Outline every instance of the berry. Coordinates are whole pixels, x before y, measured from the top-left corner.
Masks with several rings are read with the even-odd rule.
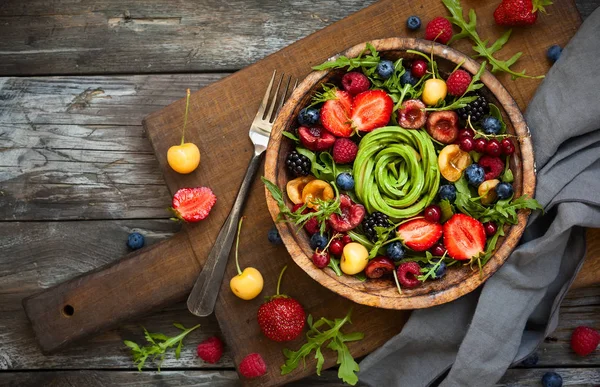
[[[318,249],[320,250],[324,249],[327,245],[328,241],[328,238],[324,235],[319,233],[316,233],[311,236],[310,243],[310,247],[314,250]]]
[[[488,141],[484,138],[479,138],[475,140],[474,145],[474,150],[479,153],[481,154],[485,153],[485,151]]]
[[[353,229],[359,225],[365,217],[366,211],[363,205],[354,203],[348,195],[342,194],[339,196],[340,200],[340,210],[341,214],[335,213],[329,217],[328,222],[332,229],[338,232],[346,232]]]
[[[283,244],[283,242],[276,226],[274,226],[269,230],[268,234],[268,238],[269,242],[275,245],[279,245]]]
[[[384,79],[390,78],[391,76],[394,71],[394,65],[392,61],[386,60],[381,60],[378,64],[376,68],[376,71],[379,76],[380,77]]]
[[[346,191],[351,191],[354,189],[355,183],[353,176],[349,173],[345,172],[339,174],[336,179],[336,184],[339,189]]]
[[[277,342],[282,342],[294,340],[301,334],[305,324],[305,311],[298,301],[290,297],[281,295],[276,295],[269,301],[261,305],[258,311],[257,318],[260,329],[267,338]]]
[[[366,91],[371,87],[371,83],[366,75],[360,72],[354,71],[346,73],[343,77],[341,81],[343,89],[352,95],[356,95],[362,92]]]
[[[443,256],[446,251],[446,249],[444,245],[443,244],[438,242],[439,243],[434,244],[430,250],[430,252],[433,256],[437,256],[439,257]]]
[[[398,266],[397,271],[398,280],[402,287],[407,288],[414,288],[420,284],[420,280],[416,277],[420,275],[420,267],[418,263],[413,261],[414,262],[408,262],[402,263]]]
[[[498,227],[496,223],[491,221],[489,221],[484,223],[483,222],[484,231],[486,235],[486,236],[490,237],[494,235],[497,231]]]
[[[298,136],[302,145],[308,149],[314,151],[324,151],[330,149],[333,145],[336,139],[333,135],[319,126],[302,126],[298,128]]]
[[[549,47],[546,54],[549,61],[553,63],[557,61],[559,58],[562,52],[562,48],[558,45],[557,46],[556,44]]]
[[[329,248],[329,252],[334,255],[339,256],[342,254],[344,245],[345,245],[341,239],[335,239],[330,243]]]
[[[487,142],[485,149],[485,153],[491,156],[497,156],[501,155],[502,151],[502,149],[499,141],[495,139],[492,139]]]
[[[459,145],[460,149],[466,152],[469,152],[473,150],[475,141],[473,138],[469,137],[459,137]]]
[[[415,77],[414,77],[412,73],[408,71],[405,71],[400,78],[400,84],[403,86],[407,84],[410,84],[411,86],[415,86],[418,81],[419,80]]]
[[[547,372],[543,375],[542,380],[542,386],[545,387],[562,387],[563,383],[563,379],[562,378],[558,373],[554,372]]]
[[[514,153],[515,149],[515,147],[513,143],[510,139],[506,138],[501,141],[502,154],[505,155],[510,155]]]
[[[337,164],[348,164],[353,162],[358,152],[358,145],[350,139],[346,138],[338,138],[333,145],[333,149],[332,153],[333,159]]]
[[[427,118],[427,112],[424,111],[425,106],[423,102],[417,99],[412,99],[403,102],[398,116],[398,122],[401,127],[408,129],[416,129],[421,128],[425,125]]]
[[[571,338],[571,347],[575,353],[581,356],[586,356],[594,352],[596,348],[600,342],[600,333],[592,328],[584,326],[578,326],[573,332]]]
[[[137,232],[133,232],[128,235],[127,245],[131,250],[135,250],[139,249],[143,247],[145,242],[145,239],[143,235]]]
[[[355,96],[352,106],[352,113],[351,118],[353,126],[360,131],[369,132],[377,128],[385,126],[389,123],[394,105],[393,101],[385,91],[381,90],[369,90]]]
[[[365,275],[371,279],[380,278],[385,275],[390,274],[395,270],[395,266],[393,261],[386,257],[380,256],[374,258],[370,260],[365,269]]]
[[[497,185],[495,189],[496,191],[497,196],[499,200],[502,200],[510,198],[513,194],[513,188],[511,184],[502,182]]]
[[[338,137],[349,137],[354,133],[350,120],[350,113],[352,110],[352,97],[348,92],[340,90],[335,90],[336,99],[328,100],[324,103],[321,109],[321,122],[324,128],[332,134]]]
[[[302,176],[306,176],[310,174],[312,164],[309,158],[305,156],[300,154],[295,150],[288,154],[286,161],[286,166],[289,171],[296,177]]]
[[[424,217],[427,221],[436,223],[440,221],[441,215],[441,208],[437,205],[433,204],[425,208],[424,213]]]
[[[353,241],[352,239],[349,235],[345,234],[346,235],[343,235],[341,239],[344,246],[352,242]]]
[[[439,279],[443,277],[446,273],[446,264],[442,261],[435,271],[435,275],[434,279]],[[433,260],[431,264],[427,264],[424,268],[430,269],[434,267],[441,259],[441,258],[438,260]]]
[[[427,131],[435,140],[445,144],[450,144],[457,140],[458,134],[458,116],[456,112],[452,111],[436,111],[431,113],[427,119],[426,128]]]
[[[493,13],[496,24],[503,26],[525,26],[534,24],[536,22],[538,14],[538,9],[544,12],[544,8],[541,1],[523,0],[503,0]],[[537,5],[534,7],[534,2]]]
[[[447,78],[446,83],[449,94],[453,96],[462,96],[466,92],[468,87],[471,82],[471,75],[464,70],[459,69],[455,71]]]
[[[438,193],[441,200],[447,200],[451,203],[455,202],[456,196],[456,190],[455,186],[450,184],[440,186]]]
[[[312,218],[311,218],[304,224],[304,228],[311,236],[315,234],[320,232],[320,225],[318,220],[314,217]],[[327,232],[329,228],[329,224],[326,224],[325,232],[326,231]]]
[[[483,169],[485,174],[484,179],[489,180],[495,179],[501,175],[504,169],[505,165],[503,160],[500,157],[484,155],[479,159],[478,163]]]
[[[377,242],[377,233],[374,227],[379,227],[388,228],[392,226],[392,224],[389,220],[389,217],[381,212],[376,211],[371,214],[365,217],[362,223],[363,231],[367,238],[373,242]]]
[[[405,251],[404,247],[401,243],[396,241],[397,242],[393,242],[388,245],[386,251],[386,255],[395,262],[396,262],[402,259],[405,255]]]
[[[206,218],[209,214],[217,199],[210,188],[206,187],[198,187],[196,188],[180,188],[174,195],[172,201],[172,209],[178,218],[187,222],[197,222]]]
[[[397,236],[400,237],[405,246],[415,251],[425,251],[429,249],[439,240],[442,235],[442,227],[439,223],[431,222],[421,218],[416,218],[400,225],[397,230]]]
[[[312,256],[312,260],[315,266],[319,268],[324,268],[329,264],[330,260],[330,255],[328,251],[315,251]]]
[[[452,216],[443,226],[443,242],[449,256],[457,260],[467,260],[480,255],[485,251],[486,238],[484,229],[482,223],[475,219],[465,214],[460,213]]]
[[[251,353],[244,358],[240,363],[238,367],[239,373],[246,378],[255,378],[261,376],[265,374],[267,368],[265,363],[260,354],[256,353]]]
[[[457,112],[461,120],[463,120],[465,123],[470,115],[470,122],[476,122],[480,120],[484,115],[489,114],[489,105],[487,99],[480,94],[476,100],[466,105],[465,107],[457,109]]]
[[[485,116],[481,121],[481,123],[483,130],[486,134],[493,135],[497,134],[501,131],[502,127],[500,120],[499,121],[496,117],[490,116]]]
[[[214,336],[207,339],[200,343],[197,347],[197,354],[203,361],[208,363],[213,364],[217,363],[220,359],[223,353],[224,345],[222,341],[218,337]]]
[[[446,45],[453,35],[451,23],[447,19],[443,17],[436,17],[429,22],[426,27],[425,34],[425,40],[436,41]]]
[[[521,364],[522,366],[527,367],[534,367],[539,361],[539,355],[536,353],[538,352],[535,352],[529,356],[522,361]]]
[[[406,22],[407,28],[412,31],[414,31],[418,30],[421,26],[421,20],[418,16],[414,16],[414,15],[408,18]]]
[[[474,129],[466,128],[459,130],[459,132],[458,137],[461,138],[468,137],[473,139],[475,135]]]
[[[468,183],[474,187],[478,187],[485,179],[485,172],[483,168],[478,164],[470,164],[465,170],[465,175]]]
[[[298,117],[298,121],[301,126],[313,126],[319,124],[320,115],[319,110],[315,108],[307,108],[302,109],[299,113]]]
[[[411,72],[414,77],[419,78],[423,77],[426,73],[428,67],[427,62],[421,59],[416,59],[412,64],[411,68]]]

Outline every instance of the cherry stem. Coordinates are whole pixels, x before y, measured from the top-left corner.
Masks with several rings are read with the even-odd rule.
[[[279,296],[280,294],[280,286],[283,275],[287,268],[287,264],[286,267],[285,265],[280,273],[278,280],[276,291],[276,296]]]
[[[181,145],[185,144],[184,143],[185,131],[187,123],[189,106],[190,94],[190,90],[189,87],[186,91],[186,107],[184,117],[184,123],[182,132],[182,136]]]
[[[235,258],[238,275],[241,275],[242,273],[241,269],[240,269],[238,256],[239,246],[240,237],[241,229],[244,218],[245,217],[241,217],[238,224],[237,233],[236,243],[235,252]]]
[[[398,290],[399,294],[402,294],[402,292],[397,275],[397,271],[395,270],[393,270],[393,276]]]

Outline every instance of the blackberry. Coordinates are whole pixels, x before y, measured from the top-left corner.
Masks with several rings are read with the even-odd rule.
[[[288,154],[286,161],[286,166],[291,173],[296,177],[309,175],[311,168],[311,162],[309,158],[305,156],[300,154],[295,150]]]
[[[463,108],[457,109],[457,114],[459,115],[460,119],[466,122],[469,116],[471,116],[471,122],[476,122],[480,120],[485,115],[489,114],[489,106],[488,102],[484,96],[478,94],[478,98],[474,101],[468,104]]]
[[[363,231],[367,238],[373,242],[377,242],[377,232],[374,227],[381,227],[388,228],[392,226],[392,224],[389,220],[389,217],[381,212],[377,211],[369,215],[363,220],[362,225]]]

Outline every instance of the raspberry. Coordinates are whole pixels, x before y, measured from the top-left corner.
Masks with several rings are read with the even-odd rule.
[[[425,34],[425,40],[436,41],[445,44],[450,40],[453,34],[452,30],[452,26],[450,22],[446,18],[442,17],[436,17],[429,22],[426,27]]]
[[[584,326],[578,326],[573,332],[571,338],[571,346],[575,353],[581,356],[585,356],[590,354],[595,351],[596,348],[600,342],[600,335],[597,331],[592,328]]]
[[[458,70],[454,71],[446,80],[447,89],[449,94],[455,96],[462,96],[466,91],[472,79],[469,73],[463,70]]]
[[[320,232],[320,225],[318,221],[315,217],[313,217],[308,220],[304,225],[304,229],[311,235],[313,235],[319,232]],[[328,223],[326,223],[325,226],[325,233],[329,232],[330,227]]]
[[[368,90],[370,88],[371,84],[368,78],[363,74],[359,72],[353,71],[345,74],[342,78],[342,83],[343,89],[352,95],[355,95]]]
[[[220,359],[223,353],[224,344],[217,336],[211,337],[205,340],[198,345],[197,350],[198,357],[199,357],[205,362],[213,364],[217,363]]]
[[[260,354],[256,353],[251,353],[244,358],[239,365],[238,368],[239,373],[246,378],[255,378],[264,375],[266,372],[266,365],[263,359]]]
[[[407,288],[413,288],[419,285],[420,281],[416,278],[419,274],[421,269],[418,263],[414,262],[407,262],[399,265],[397,271],[398,279],[402,287]]]
[[[336,163],[341,164],[347,164],[353,162],[356,157],[358,150],[358,146],[352,141],[346,138],[338,138],[333,146],[333,158]]]
[[[501,158],[495,156],[483,155],[477,163],[484,169],[485,176],[484,177],[485,180],[489,180],[494,179],[501,175],[504,169],[505,165]]]

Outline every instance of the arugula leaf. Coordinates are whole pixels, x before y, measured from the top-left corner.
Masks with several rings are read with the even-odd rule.
[[[440,201],[439,205],[441,209],[441,213],[442,211],[440,222],[444,223],[451,218],[454,214],[454,210],[452,204],[446,199]]]
[[[423,275],[419,275],[417,278],[419,281],[424,282],[429,278],[433,279],[437,278],[436,272],[443,262],[447,252],[440,258],[433,258],[432,254],[427,251],[426,256],[429,262],[428,266],[421,268],[421,273],[425,273]]]
[[[343,275],[343,274],[339,266],[339,261],[337,258],[331,257],[329,262],[328,267],[329,267],[335,272],[338,277]]]
[[[343,56],[341,56],[332,61],[327,61],[318,66],[314,66],[312,70],[321,70],[341,68],[347,68],[347,72],[357,68],[373,68],[377,66],[381,60],[378,53],[371,43],[366,43],[366,48],[355,58],[350,58]],[[366,51],[370,51],[370,55],[363,56]]]
[[[377,226],[373,228],[376,232],[377,240],[372,246],[369,252],[368,258],[371,259],[377,255],[379,250],[388,239],[391,233],[395,230],[395,226],[387,227],[383,227]]]
[[[486,208],[480,219],[481,222],[493,221],[499,224],[517,224],[518,220],[517,213],[518,210],[526,209],[535,210],[543,210],[543,208],[536,199],[529,198],[526,194],[516,199],[513,198],[497,201],[493,207]]]
[[[311,107],[321,103],[323,103],[329,100],[337,100],[338,98],[336,93],[339,89],[333,84],[322,84],[323,92],[316,92],[312,98],[311,103],[308,107]]]
[[[298,143],[300,142],[299,138],[292,133],[288,131],[284,131],[283,130],[282,135]]]

